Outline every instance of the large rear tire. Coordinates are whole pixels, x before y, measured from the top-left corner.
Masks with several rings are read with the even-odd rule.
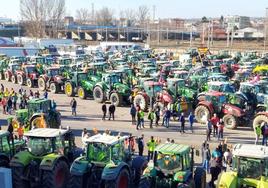
[[[199,188],[206,188],[206,173],[204,169],[200,167],[197,167],[195,170],[194,175],[194,179],[195,185]]]
[[[45,91],[46,89],[46,82],[44,78],[42,77],[38,79],[38,87],[41,91]]]
[[[236,117],[232,115],[228,114],[227,114],[223,116],[224,127],[226,127],[228,129],[235,129],[238,125],[238,123]]]
[[[53,81],[50,85],[50,91],[54,94],[59,93],[60,87],[58,86],[60,85],[54,82]]]
[[[259,126],[260,128],[263,122],[268,123],[268,116],[263,114],[260,114],[256,116],[253,121],[253,125],[254,131],[257,126]]]
[[[105,98],[104,96],[104,92],[102,88],[98,86],[96,86],[93,91],[93,97],[96,102],[100,103],[104,102]]]
[[[85,89],[81,87],[79,87],[78,90],[78,97],[81,99],[86,99],[87,95],[87,93]]]
[[[137,104],[138,105],[140,106],[141,110],[146,111],[148,110],[148,102],[145,97],[146,96],[141,95],[143,94],[139,94],[135,96],[133,102],[136,108]]]
[[[17,79],[15,75],[12,75],[11,79],[12,83],[16,84],[17,83]]]
[[[128,188],[130,185],[130,177],[129,173],[127,169],[123,168],[119,173],[119,174],[115,180],[113,181],[105,181],[105,186],[103,187],[108,188]]]
[[[64,161],[62,160],[60,160],[54,165],[53,170],[50,171],[44,170],[42,174],[43,174],[42,179],[42,188],[63,188],[67,187],[68,181],[70,175],[69,168],[68,164]]]
[[[17,81],[19,85],[23,85],[24,83],[24,79],[22,75],[20,74],[18,75],[17,76]]]
[[[210,120],[210,115],[211,117],[209,109],[205,106],[204,105],[200,105],[198,106],[197,106],[194,113],[195,113],[195,116],[198,123],[203,123],[204,125],[209,118]]]
[[[122,100],[122,96],[119,94],[115,92],[111,94],[110,97],[110,102],[116,106],[121,106],[123,101]]]
[[[65,94],[69,97],[73,97],[74,95],[74,88],[71,82],[66,82],[65,87]]]
[[[23,180],[22,176],[24,171],[23,167],[19,167],[11,166],[12,175],[12,179],[13,187],[16,188],[27,188],[29,187],[29,183],[24,180]]]

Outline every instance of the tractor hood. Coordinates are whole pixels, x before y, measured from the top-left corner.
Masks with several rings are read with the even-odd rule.
[[[82,80],[84,81],[81,81],[82,85],[85,89],[89,91],[93,91],[94,86],[95,84],[94,83],[96,82],[86,80]]]
[[[236,106],[229,104],[225,104],[223,109],[223,113],[228,114],[234,115],[236,117],[240,117],[245,115],[245,112],[243,111],[244,110]]]
[[[113,85],[116,91],[120,92],[118,93],[127,94],[125,95],[130,94],[130,88],[126,85],[121,83],[117,83]]]
[[[89,77],[91,81],[95,82],[95,83],[101,80],[102,79],[98,76],[91,76]]]
[[[78,158],[72,163],[70,170],[71,174],[75,175],[79,175],[80,176],[86,173],[90,170],[92,165],[87,161],[86,157],[83,156]]]
[[[217,187],[220,188],[234,188],[238,187],[237,184],[238,186],[238,182],[237,173],[235,172],[225,172],[227,173],[223,173],[219,176],[218,180],[218,184]]]

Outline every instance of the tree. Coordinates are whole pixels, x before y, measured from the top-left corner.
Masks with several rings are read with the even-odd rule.
[[[149,8],[147,6],[143,5],[141,6],[139,6],[137,13],[137,19],[140,25],[146,24],[145,23],[149,18],[150,14],[149,13]]]
[[[203,16],[201,21],[204,23],[205,23],[209,22],[206,16]]]
[[[103,7],[103,8],[97,11],[96,14],[96,21],[98,25],[107,26],[113,25],[113,10],[110,9],[106,7]]]
[[[127,9],[121,12],[120,13],[120,19],[122,19],[126,21],[128,27],[134,26],[136,22],[136,14],[135,10],[131,9]]]
[[[82,9],[78,9],[76,12],[76,21],[81,24],[86,24],[90,21],[91,17],[91,14],[89,10],[85,8],[80,8]]]
[[[47,35],[51,35],[49,36],[53,37],[57,36],[58,30],[59,28],[65,12],[65,0],[20,0],[20,12],[21,18],[24,24],[25,24],[26,32],[29,36],[33,37],[42,38],[46,36]]]

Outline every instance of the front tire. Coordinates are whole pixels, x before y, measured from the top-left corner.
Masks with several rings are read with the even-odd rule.
[[[194,113],[195,113],[195,116],[198,123],[203,123],[204,125],[209,118],[210,120],[210,114],[209,110],[206,106],[202,105],[198,105],[200,106],[197,106]]]
[[[148,102],[145,97],[144,95],[140,94],[139,94],[135,96],[133,102],[136,108],[137,104],[138,105],[140,106],[141,110],[146,111],[148,110]]]
[[[71,82],[67,82],[65,85],[65,94],[69,97],[73,97],[74,95],[74,88]]]
[[[45,79],[41,77],[41,78],[38,79],[38,87],[41,91],[45,91],[46,89],[46,83]]]
[[[24,80],[22,75],[17,75],[17,81],[19,85],[23,85],[24,84]]]
[[[234,115],[227,114],[226,115],[225,114],[223,118],[224,126],[228,129],[235,129],[237,126],[238,125],[236,117],[232,116]]]
[[[110,96],[110,99],[111,103],[115,105],[116,106],[121,106],[122,104],[122,96],[119,94],[115,92],[116,93],[112,93]]]
[[[87,95],[86,90],[84,88],[80,87],[78,89],[78,97],[81,99],[86,99]]]
[[[54,165],[53,170],[49,171],[45,170],[43,171],[42,184],[42,188],[63,188],[67,187],[67,183],[70,175],[69,171],[69,167],[67,163],[65,161],[61,160]]]
[[[29,77],[26,81],[26,85],[30,88],[34,87],[33,86],[33,82]]]
[[[16,188],[28,188],[29,186],[29,184],[25,181],[22,179],[23,171],[24,173],[24,168],[22,167],[16,167],[12,166],[11,168],[12,174],[12,179],[13,187]]]
[[[57,83],[53,82],[50,84],[50,91],[54,94],[59,93],[59,89],[60,91],[59,86]]]
[[[259,114],[261,115],[257,115],[254,119],[253,121],[253,125],[254,131],[257,126],[258,126],[262,127],[261,126],[263,122],[268,123],[268,116],[267,116],[263,114]]]
[[[100,103],[104,102],[104,97],[105,99],[104,94],[104,93],[101,87],[98,86],[94,88],[93,93],[93,97],[96,102]]]
[[[4,77],[6,81],[10,81],[10,76],[8,72],[5,72]]]
[[[15,75],[12,75],[11,79],[12,83],[16,84],[17,83],[17,79]]]

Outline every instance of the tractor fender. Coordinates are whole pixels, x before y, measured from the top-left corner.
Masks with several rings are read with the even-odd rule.
[[[222,173],[218,179],[217,187],[221,187],[236,188],[238,185],[237,173],[235,172],[224,172],[226,173]]]
[[[93,87],[96,88],[94,87],[99,87],[103,89],[103,85],[104,84],[98,83]]]
[[[104,168],[102,174],[102,180],[110,181],[111,180],[115,180],[117,177],[120,171],[124,168],[126,168],[129,172],[129,174],[131,174],[130,171],[128,164],[124,162],[122,162],[118,165],[116,165],[112,163],[108,163]]]
[[[48,76],[44,74],[42,76],[41,74],[39,78],[43,78],[45,81],[46,83],[48,80]]]
[[[147,94],[147,93],[140,91],[138,92],[137,92],[136,96],[139,95],[145,96],[144,97],[148,102],[150,99],[150,98]]]
[[[212,103],[205,101],[201,101],[197,104],[199,105],[197,106],[202,105],[208,108],[212,116],[214,112],[214,109]]]
[[[60,154],[55,154],[53,153],[45,156],[44,157],[40,164],[40,169],[43,170],[53,170],[53,169],[55,165],[59,160],[61,160],[65,161],[68,165],[69,163],[68,159],[64,156]]]
[[[268,112],[260,112],[256,114],[255,117],[260,116],[258,115],[263,115],[268,117]]]
[[[188,182],[186,181],[190,179],[194,176],[192,176],[192,172],[190,171],[180,171],[176,173],[175,172],[173,179],[174,180],[180,183]]]
[[[73,175],[81,176],[89,172],[92,166],[92,164],[87,161],[86,157],[82,156],[83,157],[80,157],[76,159],[75,160],[72,164],[70,168],[70,173]]]
[[[225,104],[223,107],[222,112],[225,114],[230,114],[236,117],[241,117],[245,115],[245,112],[240,108],[230,104]]]
[[[27,151],[22,151],[18,153],[11,159],[10,164],[10,166],[21,166],[25,167],[30,163],[34,156],[29,152]]]

